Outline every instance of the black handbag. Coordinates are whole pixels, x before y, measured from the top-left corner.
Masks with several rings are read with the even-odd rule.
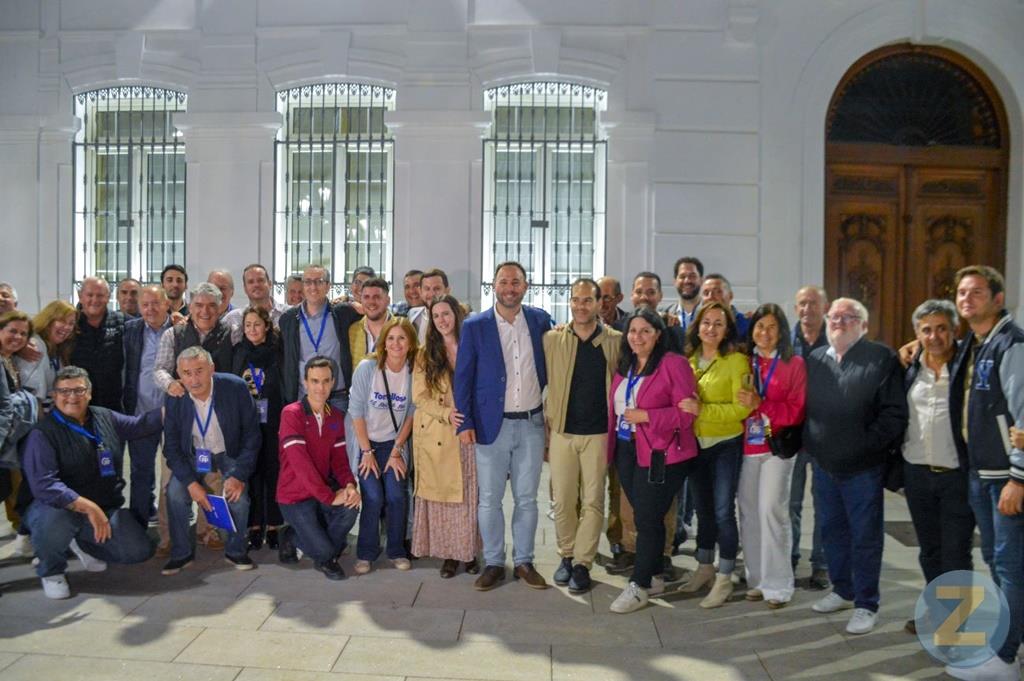
[[[790,426],[773,431],[769,424],[765,429],[765,440],[773,455],[783,459],[789,459],[795,456],[802,448],[802,425]]]

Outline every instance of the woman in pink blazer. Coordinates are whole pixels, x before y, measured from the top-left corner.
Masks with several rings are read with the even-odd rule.
[[[634,510],[637,533],[635,566],[629,584],[611,605],[611,612],[625,613],[634,611],[646,605],[653,575],[661,572],[661,559],[665,535],[664,517],[685,480],[691,461],[698,455],[693,430],[693,415],[682,411],[677,406],[680,401],[696,394],[696,384],[690,364],[680,355],[668,351],[668,332],[660,316],[647,307],[639,307],[626,321],[619,364],[612,380],[609,408],[608,459],[617,469],[623,490]]]

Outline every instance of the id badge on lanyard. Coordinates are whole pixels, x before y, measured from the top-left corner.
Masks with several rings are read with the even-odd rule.
[[[632,427],[625,419],[624,415],[619,415],[617,426],[617,439],[625,441],[631,440],[633,432]],[[632,396],[633,390],[640,379],[639,375],[635,377],[631,368],[626,378],[625,408],[630,408],[630,403]]]
[[[114,465],[112,453],[102,442],[97,444],[96,449],[101,477],[112,477],[116,475],[116,471]]]
[[[258,410],[260,423],[265,425],[268,421],[269,407],[267,399],[262,397],[262,390],[265,380],[265,371],[256,368],[251,362],[248,365],[254,386],[257,394],[256,405]]]
[[[196,471],[203,474],[211,472],[212,468],[212,453],[205,445],[205,437],[209,427],[213,412],[213,405],[211,401],[206,417],[205,422],[201,422],[197,411],[195,413],[195,419],[204,447],[195,449]]]
[[[746,434],[747,438],[747,443],[751,445],[764,445],[766,441],[765,438],[765,430],[763,417],[759,415],[748,417]]]

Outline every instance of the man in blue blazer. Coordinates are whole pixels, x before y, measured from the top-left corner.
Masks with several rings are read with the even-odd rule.
[[[189,529],[193,501],[204,511],[212,510],[207,493],[224,494],[236,529],[230,533],[225,548],[226,560],[240,570],[253,569],[253,562],[247,555],[246,530],[250,503],[245,486],[252,473],[261,445],[258,411],[246,383],[237,376],[215,372],[212,356],[199,345],[184,350],[177,358],[177,373],[188,394],[181,397],[167,396],[164,426],[164,454],[173,475],[167,489],[167,503],[171,548],[170,559],[161,572],[172,576],[191,563],[194,557],[194,546]]]
[[[165,393],[154,381],[155,362],[162,335],[171,325],[168,300],[165,291],[159,286],[144,286],[139,295],[140,317],[126,321],[124,334],[125,375],[123,401],[126,415],[142,415],[163,406]],[[162,431],[149,436],[129,441],[131,480],[130,510],[142,527],[146,527],[154,511],[154,488],[156,481],[156,455],[161,439]]]
[[[475,444],[479,496],[478,519],[484,554],[485,569],[474,585],[478,591],[493,589],[505,576],[505,524],[502,506],[506,479],[510,480],[515,504],[512,523],[514,576],[533,588],[546,589],[546,582],[533,566],[535,533],[538,519],[537,497],[545,440],[541,396],[547,380],[541,336],[553,326],[550,316],[543,310],[521,305],[529,285],[525,269],[518,262],[505,262],[496,267],[493,284],[495,300],[494,307],[466,320],[462,328],[455,371],[454,392],[456,407],[464,419],[458,429],[463,444]]]

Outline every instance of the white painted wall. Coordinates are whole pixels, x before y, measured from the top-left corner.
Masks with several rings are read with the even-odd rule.
[[[670,279],[672,262],[682,254],[696,255],[731,277],[741,309],[759,300],[787,301],[799,284],[823,279],[823,119],[831,93],[849,65],[878,46],[903,41],[945,45],[973,59],[997,85],[1009,113],[1012,145],[1007,256],[1011,306],[1024,301],[1024,184],[1021,116],[1024,104],[1024,4],[1018,0],[566,0],[201,0],[0,0],[0,279],[13,281],[27,310],[70,292],[72,93],[122,82],[149,82],[187,90],[190,111],[178,117],[188,144],[187,267],[195,274],[272,258],[274,91],[325,78],[380,83],[398,88],[397,109],[387,117],[396,137],[394,272],[440,265],[451,273],[457,295],[478,298],[480,277],[481,177],[482,90],[495,84],[525,78],[566,78],[607,88],[609,141],[607,273],[624,277],[651,267]]]

